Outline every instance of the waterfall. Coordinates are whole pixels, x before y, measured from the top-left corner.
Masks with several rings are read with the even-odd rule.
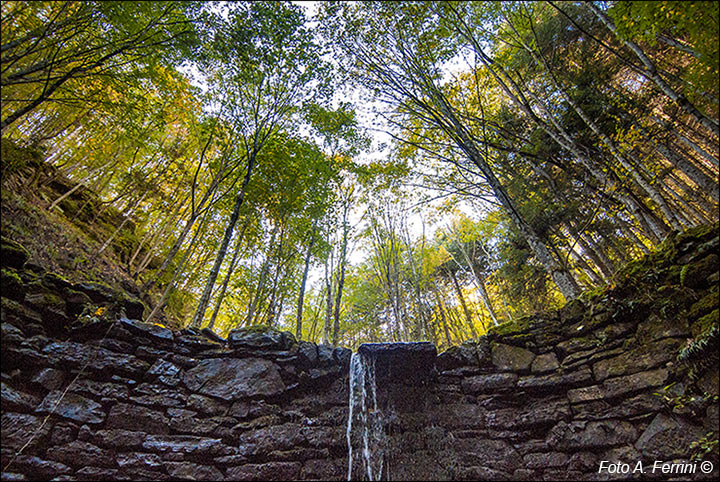
[[[353,428],[361,438],[362,444],[361,457],[363,473],[367,480],[372,481],[379,480],[382,476],[384,457],[385,453],[382,414],[378,407],[375,362],[375,358],[359,353],[352,353],[349,374],[349,413],[346,434],[348,446],[348,480],[352,480],[353,472],[353,463],[357,457],[353,452]]]

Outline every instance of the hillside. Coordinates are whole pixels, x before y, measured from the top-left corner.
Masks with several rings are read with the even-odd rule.
[[[2,139],[2,201],[0,205],[3,256],[27,259],[27,269],[52,276],[64,283],[91,283],[102,286],[107,290],[138,298],[141,292],[137,282],[128,270],[129,259],[142,259],[146,253],[138,243],[135,233],[135,223],[121,214],[111,203],[104,202],[91,190],[70,180],[46,162],[41,151],[16,146],[12,141]],[[13,289],[9,283],[13,276],[3,272],[7,289]],[[146,308],[151,300],[146,296],[143,301]],[[143,314],[141,310],[135,317],[142,318]]]

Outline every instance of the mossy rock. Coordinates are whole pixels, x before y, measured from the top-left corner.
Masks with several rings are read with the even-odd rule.
[[[693,337],[699,338],[710,331],[713,327],[717,327],[720,323],[720,313],[719,309],[715,309],[715,310],[699,319],[691,325],[691,330]]]
[[[43,292],[34,292],[27,295],[26,298],[27,303],[35,307],[40,310],[49,310],[61,312],[65,312],[66,304],[65,299],[60,295],[56,293],[47,291]]]
[[[650,308],[655,312],[661,314],[665,317],[673,316],[681,312],[691,306],[693,302],[697,300],[697,296],[694,291],[676,284],[658,287],[653,296],[655,300],[651,304]]]
[[[608,286],[601,286],[584,291],[578,299],[586,304],[591,305],[598,301],[601,298],[608,292],[609,288]]]
[[[293,334],[289,332],[282,332],[274,328],[264,325],[253,325],[255,326],[245,327],[239,329],[231,330],[227,339],[231,348],[254,349],[287,350],[297,343]]]
[[[666,270],[664,270],[663,274],[664,282],[669,285],[680,284],[681,274],[683,269],[683,265],[672,265]]]
[[[20,270],[30,257],[30,252],[18,243],[3,237],[0,240],[0,263],[4,266]]]
[[[691,228],[678,235],[677,238],[678,244],[684,243],[690,240],[695,240],[706,241],[716,236],[720,228],[720,222],[716,222],[712,224],[703,225]]]
[[[100,282],[95,282],[86,281],[73,285],[73,289],[77,291],[81,291],[88,295],[94,303],[101,303],[113,301],[116,296],[113,289],[107,284]]]
[[[73,215],[77,212],[80,207],[79,203],[75,200],[68,198],[66,198],[57,205],[65,216],[69,216]]]
[[[147,307],[142,301],[136,298],[129,296],[122,292],[119,297],[119,301],[127,317],[131,319],[142,319]]]
[[[656,266],[651,258],[651,254],[640,259],[631,262],[627,264],[615,273],[614,278],[616,286],[615,292],[627,293],[626,287],[634,285],[639,283],[642,277]]]
[[[125,262],[129,259],[139,242],[138,238],[133,229],[126,227],[118,233],[118,234],[111,244],[112,248],[116,255],[121,261]]]
[[[690,318],[694,320],[699,318],[709,313],[718,308],[720,301],[719,297],[720,295],[718,286],[713,286],[702,298],[691,306],[689,314]]]
[[[22,280],[15,270],[3,268],[0,272],[0,284],[2,287],[2,295],[5,297],[16,300],[21,301],[25,298],[25,292]]]
[[[525,316],[515,320],[509,321],[496,326],[490,327],[487,334],[492,335],[501,336],[516,335],[527,332],[531,329],[533,321],[535,320],[534,316]]]
[[[80,291],[71,290],[67,293],[66,300],[67,309],[68,313],[71,317],[76,318],[81,315],[86,308],[92,304],[92,301],[88,295]]]
[[[708,286],[708,278],[720,269],[720,257],[716,254],[713,253],[705,257],[698,261],[684,267],[681,273],[681,285],[696,289]]]
[[[64,292],[68,290],[72,287],[72,283],[59,274],[51,272],[48,272],[43,275],[43,282],[47,285],[54,288]]]
[[[560,318],[563,323],[571,323],[578,320],[582,318],[586,311],[586,307],[584,303],[581,299],[573,299],[565,304],[559,311]]]
[[[670,235],[665,239],[649,257],[653,262],[653,264],[659,267],[664,267],[674,263],[677,259],[679,255],[678,247],[682,238],[678,235]]]

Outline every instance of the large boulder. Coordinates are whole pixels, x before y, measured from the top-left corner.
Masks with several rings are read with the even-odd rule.
[[[151,434],[168,434],[168,418],[161,412],[144,407],[123,403],[117,403],[112,408],[109,413],[106,425],[106,429],[119,429],[127,431],[141,431]]]
[[[584,449],[609,447],[634,442],[637,437],[637,432],[631,423],[619,420],[604,420],[602,421],[576,421],[568,423],[561,421],[552,429],[548,437],[548,442],[550,446],[561,450],[566,449]]]
[[[493,346],[492,351],[492,361],[495,366],[501,370],[508,371],[524,371],[529,369],[535,357],[533,353],[523,348],[499,343]]]
[[[276,365],[270,361],[258,358],[226,359],[213,358],[201,361],[197,366],[186,372],[184,379],[184,383],[190,390],[228,400],[233,400],[246,397],[269,396],[280,394],[286,389]]]
[[[168,343],[173,341],[173,334],[171,330],[160,325],[142,322],[137,320],[121,317],[119,320],[121,326],[132,333],[142,336],[146,336],[157,341],[168,342]]]
[[[277,350],[287,350],[297,343],[293,334],[289,332],[282,332],[272,328],[264,326],[252,326],[233,330],[229,333],[228,342],[230,347],[236,349],[254,349]]]
[[[664,460],[687,456],[688,450],[692,443],[700,439],[704,434],[703,428],[689,423],[678,417],[671,417],[659,412],[634,445],[644,456],[651,459]]]
[[[3,410],[8,410],[31,411],[38,405],[39,400],[36,396],[17,390],[3,382],[0,383],[1,391],[2,406]]]

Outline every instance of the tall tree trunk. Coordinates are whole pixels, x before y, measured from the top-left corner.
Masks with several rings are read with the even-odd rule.
[[[130,218],[148,193],[147,189],[140,197],[136,202],[132,209],[126,212],[121,223],[108,238],[98,250],[97,253],[98,255],[102,253],[110,244],[130,219]]]
[[[589,172],[605,186],[609,187],[623,185],[612,170],[606,173],[593,162],[589,157],[585,155],[572,138],[547,111],[530,89],[522,89],[509,75],[502,66],[492,60],[485,52],[465,22],[464,18],[450,5],[458,20],[468,32],[458,28],[458,33],[467,39],[483,65],[497,82],[500,87],[508,96],[527,116],[531,120],[551,137],[556,143],[576,157]],[[636,198],[632,192],[628,191],[623,193],[618,193],[618,197],[643,227],[658,241],[668,232],[668,228],[649,211],[645,205]],[[564,291],[574,293],[570,298],[577,296],[579,292],[576,284],[572,286],[574,281],[564,266],[560,268],[566,272],[559,276],[554,274],[557,267],[553,266],[552,257],[547,258],[547,253],[542,253],[537,257],[551,275],[563,294],[568,298]],[[551,125],[539,118],[532,109],[527,99],[526,94],[535,100],[539,108],[545,112]],[[529,243],[534,250],[538,237],[534,235],[532,240],[528,239]],[[525,235],[522,228],[521,233]],[[546,261],[550,262],[549,266]]]
[[[451,277],[456,294],[461,305],[465,316],[468,328],[469,328],[473,338],[477,338],[477,333],[475,329],[471,314],[467,306],[466,301],[463,294],[455,273],[454,271],[449,271],[450,277]]]
[[[480,170],[491,188],[493,193],[527,241],[537,258],[549,274],[564,297],[568,300],[574,299],[580,294],[580,290],[575,280],[567,267],[561,265],[535,231],[525,220],[516,208],[515,204],[508,195],[493,171],[480,152],[471,136],[453,113],[449,103],[433,83],[431,87],[431,95],[434,103],[446,120],[447,124],[442,126],[469,158]]]
[[[534,49],[523,42],[522,36],[518,34],[519,40],[525,49],[535,60],[539,64],[543,65],[555,88],[568,103],[583,121],[602,142],[607,148],[615,159],[627,170],[630,175],[637,183],[659,207],[667,220],[674,229],[681,230],[682,226],[679,222],[663,197],[625,157],[617,148],[612,140],[607,136],[574,99],[570,96],[545,60],[544,56],[537,54]]]
[[[317,224],[315,220],[311,229],[310,238],[310,242],[306,254],[304,262],[303,274],[299,290],[297,307],[296,322],[296,339],[299,341],[302,337],[302,322],[304,298],[306,285],[312,253],[312,250],[314,246],[316,237]]]
[[[192,327],[200,327],[205,314],[210,297],[222,263],[226,254],[227,249],[240,213],[240,209],[244,201],[246,190],[250,180],[252,172],[255,166],[255,154],[253,151],[248,160],[247,171],[244,177],[240,190],[235,199],[234,207],[227,225],[224,236],[213,266],[210,273],[191,324]]]
[[[338,269],[337,286],[336,296],[334,308],[334,317],[332,339],[332,345],[337,346],[339,335],[341,300],[344,286],[346,266],[347,262],[346,258],[349,230],[350,229],[348,221],[349,201],[349,196],[346,200],[343,211],[343,232],[341,249]]]
[[[462,246],[460,250],[469,269],[472,275],[481,297],[484,306],[488,312],[495,326],[499,325],[498,324],[497,318],[489,296],[485,288],[484,280],[481,277],[476,271],[475,267],[470,257]]]
[[[140,253],[140,245],[136,252],[128,263],[128,266],[134,278],[136,278],[139,273],[144,270],[148,263],[158,244],[160,243],[162,236],[170,226],[176,224],[180,211],[190,197],[188,195],[181,201],[176,203],[175,207],[172,213],[163,220],[163,225],[153,233],[150,239],[150,246],[145,255],[139,263],[134,271],[132,269],[132,264]],[[163,216],[162,211],[159,216],[159,217]]]
[[[653,136],[647,133],[646,129],[638,125],[640,131],[645,139],[649,141],[658,152],[671,164],[678,169],[694,183],[700,188],[700,192],[692,193],[694,197],[702,197],[702,194],[708,195],[717,203],[720,198],[720,189],[717,182],[670,146],[665,145],[661,142],[656,142]]]
[[[151,322],[153,318],[163,307],[173,287],[176,280],[180,274],[185,268],[185,264],[194,252],[197,246],[196,242],[200,234],[203,230],[208,217],[209,211],[205,211],[200,224],[194,234],[184,254],[175,270],[171,279],[167,284],[163,292],[159,301],[155,305],[150,314],[145,318],[145,322]]]
[[[227,289],[227,287],[234,271],[244,236],[247,227],[250,222],[249,218],[243,225],[243,227],[237,238],[232,257],[226,273],[221,285],[220,290],[216,297],[215,304],[210,320],[207,326],[208,330],[213,330],[216,319],[218,314]]]
[[[323,343],[325,344],[329,343],[331,332],[331,325],[333,308],[332,295],[332,275],[328,265],[330,261],[326,259],[325,266],[325,290],[326,304],[325,321],[323,333]]]
[[[274,224],[271,234],[271,238],[268,244],[268,252],[261,266],[258,278],[258,284],[254,294],[249,304],[245,324],[248,326],[252,325],[256,314],[256,309],[265,288],[265,282],[269,268],[270,258],[271,258],[277,233],[278,224]]]
[[[442,327],[446,342],[446,347],[449,348],[452,344],[447,323],[445,315],[444,308],[442,303],[437,285],[434,285],[434,291],[436,300],[437,308],[439,312],[440,316],[441,327]]]

